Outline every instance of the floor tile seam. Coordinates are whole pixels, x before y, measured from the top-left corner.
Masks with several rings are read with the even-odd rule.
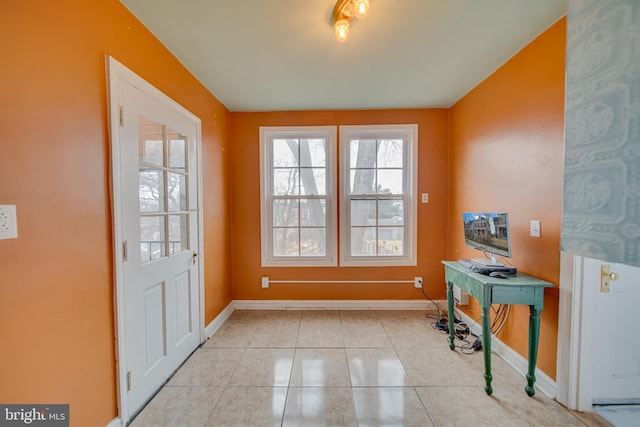
[[[208,416],[202,427],[206,427],[209,423],[210,420],[219,404],[224,393],[226,389],[226,387],[222,387],[222,391],[221,391],[216,399],[215,403],[212,406]]]
[[[233,369],[233,372],[229,376],[227,380],[227,385],[226,383],[225,387],[228,386],[235,374],[237,373],[240,366],[246,354],[246,352],[247,348],[245,347],[243,352],[237,363],[235,365]]]
[[[425,400],[421,394],[418,390],[418,387],[414,387],[416,393],[429,419],[432,423],[434,427],[438,425],[435,419],[425,401]]]

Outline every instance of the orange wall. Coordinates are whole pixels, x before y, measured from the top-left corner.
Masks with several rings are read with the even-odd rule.
[[[231,113],[230,140],[230,172],[232,211],[232,235],[231,256],[235,299],[311,299],[422,299],[422,293],[411,284],[350,284],[272,284],[269,289],[262,289],[260,279],[262,275],[279,280],[364,280],[371,278],[386,280],[407,280],[419,275],[424,278],[425,288],[431,298],[440,299],[444,297],[443,273],[440,261],[446,254],[446,218],[448,197],[447,178],[447,148],[449,121],[448,110],[443,109],[416,110],[325,111],[247,113]],[[418,265],[414,267],[382,267],[262,268],[260,257],[260,203],[259,126],[270,126],[389,124],[407,124],[419,124],[418,193],[429,192],[429,204],[418,204]]]
[[[209,323],[231,300],[230,271],[228,251],[228,195],[226,154],[228,111],[116,0],[3,0],[0,9],[0,53],[3,59],[0,68],[0,130],[0,204],[17,204],[19,239],[0,241],[0,403],[70,403],[72,426],[104,426],[117,416],[113,300],[113,277],[109,183],[109,155],[105,67],[105,53],[113,56],[202,119],[204,192],[206,319]]]
[[[545,306],[541,316],[541,331],[538,367],[555,379],[556,363],[560,260],[559,243],[560,237],[563,170],[564,118],[564,86],[566,23],[564,17],[540,36],[452,107],[451,114],[449,243],[448,258],[453,260],[482,256],[480,252],[464,247],[462,219],[462,211],[508,211],[512,244],[512,263],[519,271],[556,283],[556,288],[545,291]],[[514,306],[505,327],[499,336],[504,342],[526,358],[528,330],[528,306]],[[541,220],[542,238],[529,238],[529,221],[533,219]],[[474,319],[480,319],[480,308],[473,300],[466,312]]]

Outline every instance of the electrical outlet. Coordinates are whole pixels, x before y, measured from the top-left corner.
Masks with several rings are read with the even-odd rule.
[[[530,223],[530,237],[534,237],[538,238],[541,237],[541,222],[538,220],[531,220]]]
[[[261,287],[264,288],[269,288],[269,278],[268,276],[264,276],[262,277],[261,278]]]
[[[10,239],[18,237],[17,232],[17,224],[16,209],[16,205],[0,205],[0,239]]]
[[[414,287],[417,288],[422,288],[423,286],[423,278],[421,277],[416,276],[415,278],[414,276]]]
[[[425,204],[428,203],[429,200],[428,193],[422,193],[422,197],[421,202]]]

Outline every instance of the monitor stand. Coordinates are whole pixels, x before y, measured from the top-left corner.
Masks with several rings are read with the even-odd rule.
[[[485,267],[504,267],[504,264],[498,261],[496,258],[495,254],[491,253],[491,258],[475,258],[471,259],[471,263],[472,262]]]

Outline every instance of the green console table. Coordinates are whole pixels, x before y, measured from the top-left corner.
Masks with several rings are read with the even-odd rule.
[[[540,320],[539,315],[544,303],[544,288],[555,287],[552,283],[521,274],[504,278],[496,278],[474,272],[454,261],[442,261],[445,267],[445,278],[447,285],[448,319],[449,329],[449,347],[455,350],[453,285],[457,286],[478,300],[482,311],[482,340],[485,374],[485,392],[492,395],[491,352],[490,310],[491,304],[525,304],[530,306],[528,354],[528,366],[526,393],[530,396],[534,396],[535,370],[537,357]]]

